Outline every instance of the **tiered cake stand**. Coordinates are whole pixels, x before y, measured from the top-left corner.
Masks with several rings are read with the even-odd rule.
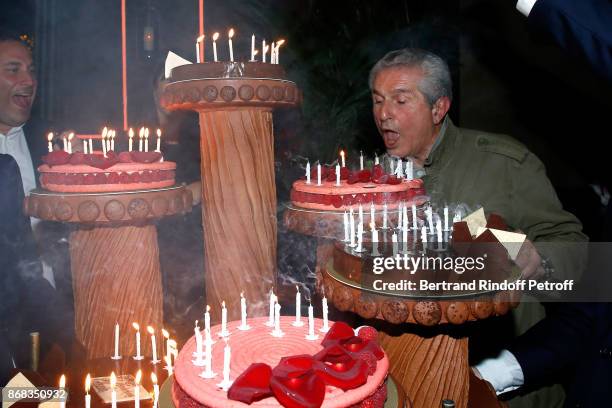
[[[110,356],[113,352],[113,340],[115,324],[119,322],[121,337],[121,351],[125,358],[135,352],[135,338],[132,323],[137,321],[141,326],[141,336],[145,339],[146,325],[152,325],[157,331],[163,326],[163,309],[162,288],[156,227],[152,220],[191,210],[192,194],[183,185],[165,188],[111,193],[58,193],[34,189],[26,199],[25,208],[27,214],[40,219],[74,224],[76,228],[70,233],[69,242],[74,295],[76,338],[86,347],[88,359]],[[142,340],[142,353],[150,356],[149,342]]]
[[[228,306],[229,320],[240,319],[240,292],[254,304],[266,297],[276,282],[276,237],[277,231],[272,112],[275,108],[296,106],[300,101],[300,95],[295,82],[278,79],[234,77],[230,78],[200,78],[171,82],[167,84],[161,98],[161,105],[170,110],[193,110],[199,112],[204,242],[205,250],[205,269],[206,303],[216,306],[225,301]],[[212,321],[220,321],[220,307],[211,307]],[[262,308],[250,311],[249,315],[262,315],[266,311]]]
[[[514,292],[478,293],[461,296],[429,295],[399,296],[395,293],[381,293],[362,286],[360,280],[352,278],[335,270],[333,261],[334,245],[339,245],[330,237],[341,238],[342,212],[322,212],[306,210],[289,206],[284,216],[286,225],[297,232],[320,237],[317,252],[317,290],[326,296],[337,309],[343,312],[352,312],[370,321],[382,330],[379,341],[389,356],[391,373],[403,387],[414,408],[425,408],[438,407],[443,399],[452,399],[458,408],[504,407],[503,403],[497,401],[495,393],[486,383],[471,376],[468,361],[468,339],[459,328],[469,322],[503,315],[519,304],[520,295]],[[364,224],[369,224],[369,217],[366,212]]]

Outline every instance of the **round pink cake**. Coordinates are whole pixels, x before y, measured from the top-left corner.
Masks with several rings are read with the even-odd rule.
[[[419,198],[425,194],[422,181],[418,179],[408,181],[403,179],[400,184],[377,184],[370,182],[361,182],[350,184],[345,180],[341,180],[340,185],[336,185],[336,181],[322,181],[320,186],[314,181],[307,185],[306,180],[298,180],[294,182],[291,192],[291,200],[294,205],[299,207],[316,210],[347,210],[360,204],[368,209],[372,203],[378,211],[386,204],[388,209],[395,209],[401,201],[409,203],[413,200],[415,204],[420,205]]]
[[[117,163],[106,169],[102,169],[83,164],[78,165],[66,164],[50,166],[46,164],[39,166],[41,186],[49,191],[72,193],[115,192],[169,187],[175,184],[175,177],[176,163],[168,161],[149,163]]]
[[[320,343],[325,334],[318,331],[324,322],[320,319],[315,319],[315,330],[319,336],[318,340],[310,341],[305,338],[308,331],[307,319],[303,317],[302,320],[305,324],[301,327],[292,326],[295,316],[281,316],[281,329],[284,333],[283,337],[271,336],[272,328],[265,325],[268,317],[251,318],[247,320],[252,329],[245,331],[238,330],[239,321],[228,323],[228,329],[231,333],[229,340],[231,351],[231,380],[235,379],[253,363],[265,363],[273,367],[277,365],[282,357],[304,354],[315,354],[323,349]],[[172,392],[175,408],[196,407],[219,408],[246,407],[250,405],[237,401],[229,400],[226,392],[216,386],[222,379],[223,358],[225,342],[218,335],[220,324],[211,328],[213,338],[216,342],[212,347],[212,367],[217,376],[212,379],[204,379],[198,375],[204,371],[204,367],[197,367],[192,362],[194,352],[196,348],[195,337],[191,338],[181,350],[175,363],[175,381]],[[369,376],[365,385],[346,391],[327,385],[325,397],[322,407],[327,408],[352,407],[359,405],[383,386],[390,366],[386,354],[377,364],[375,373]],[[272,396],[250,404],[254,407],[281,407],[280,403]]]

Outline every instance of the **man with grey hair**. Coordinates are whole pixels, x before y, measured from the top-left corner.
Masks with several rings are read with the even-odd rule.
[[[474,209],[481,205],[486,212],[500,214],[511,228],[522,231],[528,236],[516,260],[524,279],[540,279],[552,272],[555,278],[564,279],[576,278],[586,263],[586,237],[577,218],[563,209],[541,161],[523,145],[509,136],[459,128],[455,126],[447,115],[452,101],[452,83],[448,66],[442,58],[426,50],[408,48],[389,52],[371,70],[369,81],[372,96],[374,119],[390,156],[412,161],[416,176],[422,179],[433,204],[438,206],[463,204]],[[515,333],[520,334],[544,316],[539,302],[520,305],[515,314]],[[493,352],[501,350],[501,342],[507,339],[497,339],[499,347],[488,351]],[[384,339],[383,344],[394,340]]]

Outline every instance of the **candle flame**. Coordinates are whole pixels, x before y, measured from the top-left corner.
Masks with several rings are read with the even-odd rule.
[[[162,134],[161,129],[158,128],[156,132],[158,137],[161,137],[161,132]]]
[[[59,381],[59,388],[65,388],[66,382],[66,378],[64,374],[62,374]]]
[[[267,46],[266,44],[263,48],[263,52],[264,54],[267,53],[267,52],[269,48],[268,44]]]
[[[114,372],[115,371],[112,371],[110,377],[110,385],[111,389],[114,389],[116,385],[116,376]]]
[[[135,322],[132,324],[132,325],[135,330],[139,331],[139,324]]]
[[[219,37],[219,33],[217,32],[216,31],[213,35],[213,42],[215,42]]]
[[[171,348],[176,348],[177,346],[177,342],[175,340],[171,339],[169,339],[168,341],[168,345],[169,344]]]
[[[206,312],[210,312],[210,307],[208,304],[206,307]]]
[[[300,292],[299,286],[297,284],[296,287],[297,292]]]
[[[149,326],[147,326],[147,330],[150,335],[154,335],[154,331],[155,332],[153,327]]]
[[[91,385],[91,375],[88,373],[86,377],[85,384],[85,390],[88,395]]]
[[[157,382],[158,380],[156,375],[153,371],[151,374],[151,380],[154,385],[158,383]]]
[[[162,328],[162,334],[164,338],[169,339],[169,332],[166,330]]]
[[[235,32],[233,28],[231,28],[228,33],[228,37],[231,39],[234,35]]]
[[[194,328],[199,328],[198,325],[198,320],[195,320],[194,326],[196,327]]]
[[[68,136],[68,140],[72,140],[74,137],[74,133],[72,132],[70,132]]]
[[[116,130],[112,130],[111,137],[113,140],[116,136]]]
[[[255,49],[253,54],[254,56],[258,54],[259,52],[259,50],[257,49]]]
[[[54,135],[53,132],[49,132],[47,136],[48,141],[51,142],[53,138]]]
[[[105,126],[102,131],[102,138],[105,138],[106,137],[108,132],[108,128]]]
[[[244,298],[244,291],[241,291],[240,296],[242,298]]]
[[[134,134],[133,128],[130,128],[128,133],[129,137],[129,138],[133,138]]]
[[[227,307],[225,305],[225,301],[222,301],[222,308],[223,308]]]
[[[276,47],[277,49],[286,42],[285,41],[284,39],[280,39],[282,40],[278,40],[276,43]]]
[[[144,132],[144,136],[146,140],[149,136],[149,128],[146,128]]]
[[[139,369],[136,375],[135,380],[136,385],[139,385],[142,377],[142,371]]]
[[[143,138],[144,136],[144,127],[141,127],[139,131],[139,138]]]
[[[203,33],[202,35],[201,35],[198,37],[196,42],[199,43],[203,41],[205,37]]]

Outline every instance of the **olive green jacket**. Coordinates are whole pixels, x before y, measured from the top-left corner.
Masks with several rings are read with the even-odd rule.
[[[555,277],[562,279],[579,277],[586,263],[586,242],[588,238],[582,232],[582,225],[575,216],[564,210],[546,173],[543,163],[523,145],[509,136],[459,128],[447,117],[446,130],[424,163],[424,184],[433,204],[438,206],[464,204],[474,210],[482,206],[486,213],[498,213],[512,229],[523,231],[536,246],[541,255],[549,259],[555,268]]]

